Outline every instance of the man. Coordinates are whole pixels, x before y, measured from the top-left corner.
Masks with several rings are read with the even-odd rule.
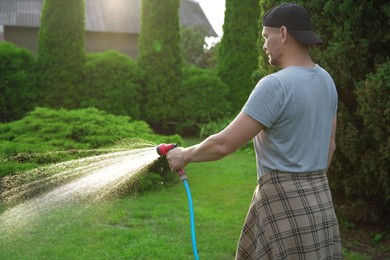
[[[270,64],[280,67],[280,71],[262,78],[254,89],[242,110],[229,126],[219,133],[208,138],[199,144],[188,148],[179,148],[171,150],[166,157],[173,170],[185,167],[188,163],[218,160],[240,148],[253,138],[257,162],[258,182],[240,238],[235,259],[342,259],[338,222],[334,210],[326,173],[332,158],[335,147],[337,92],[331,76],[311,59],[309,52],[309,45],[323,43],[312,31],[309,15],[303,7],[292,3],[286,3],[271,9],[263,18],[263,29],[262,34],[265,40],[263,48],[268,56]]]

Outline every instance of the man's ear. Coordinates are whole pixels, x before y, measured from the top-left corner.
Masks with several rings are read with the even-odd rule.
[[[288,34],[288,29],[284,26],[283,25],[280,29],[280,33],[282,40],[282,42],[285,42],[287,40]]]

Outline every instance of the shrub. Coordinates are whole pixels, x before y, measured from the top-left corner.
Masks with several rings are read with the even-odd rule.
[[[8,122],[22,118],[26,113],[33,109],[37,99],[37,92],[35,72],[36,68],[36,62],[32,54],[27,50],[16,46],[8,42],[0,43],[0,105],[0,122]]]
[[[143,107],[143,118],[155,128],[162,132],[168,128],[168,123],[175,118],[177,113],[175,103],[177,98],[176,93],[180,85],[182,61],[180,42],[179,10],[180,0],[154,0],[152,1],[142,1],[141,20],[141,26],[139,40],[139,54],[138,61],[140,66],[144,69],[146,74],[143,84],[143,99],[142,103]]]
[[[85,88],[81,99],[81,107],[94,107],[116,115],[128,115],[136,119],[140,118],[140,100],[141,80],[143,77],[143,72],[130,57],[113,50],[100,53],[88,54],[86,63],[84,67],[85,83]]]
[[[199,131],[202,124],[218,120],[230,114],[230,104],[228,100],[228,95],[229,91],[227,85],[213,72],[209,70],[192,67],[183,69],[183,79],[181,87],[178,92],[179,96],[178,100],[176,101],[180,112],[177,123],[177,130],[184,135],[188,135],[199,134]]]
[[[223,27],[224,32],[219,50],[217,68],[218,74],[221,78],[228,86],[230,90],[230,100],[232,104],[233,111],[238,114],[255,85],[251,80],[251,73],[258,68],[257,38],[259,37],[258,23],[260,12],[259,0],[250,0],[244,1],[226,0],[226,4],[225,19]]]
[[[364,181],[365,191],[362,197],[368,205],[375,209],[379,214],[379,219],[385,219],[390,212],[390,191],[388,188],[390,185],[390,98],[390,61],[377,67],[377,71],[368,75],[365,81],[360,83],[356,92],[359,109],[358,114],[363,118],[365,135],[363,135],[364,152],[361,161],[361,176]]]
[[[127,116],[115,116],[94,108],[73,110],[54,110],[46,108],[37,108],[21,120],[5,124],[0,124],[0,154],[6,154],[10,155],[23,152],[38,152],[62,150],[77,149],[99,148],[104,146],[113,145],[120,140],[134,138],[144,139],[154,143],[169,142],[181,142],[180,137],[176,136],[167,137],[154,134],[150,127],[143,121],[136,121]]]
[[[43,6],[41,20],[41,26],[39,31],[38,48],[39,83],[43,93],[41,105],[57,108],[75,108],[79,106],[79,90],[82,83],[82,69],[85,58],[84,48],[85,26],[85,13],[83,0],[71,0],[67,1],[55,0],[45,0]]]
[[[181,27],[181,46],[183,55],[183,66],[189,66],[194,65],[202,68],[202,63],[204,63],[204,56],[205,52],[204,48],[206,44],[204,35],[207,35],[207,28],[203,26],[197,26],[193,27]]]
[[[337,143],[336,157],[329,176],[336,201],[342,206],[342,212],[350,221],[363,222],[389,223],[388,215],[390,211],[390,192],[388,188],[390,184],[390,138],[390,76],[390,62],[379,67],[376,72],[368,75],[366,79],[357,84],[357,88],[355,92],[357,97],[358,111],[356,115],[352,117],[347,111],[344,105],[340,104],[338,116]],[[352,123],[357,119],[361,120],[363,125],[358,127]]]
[[[223,129],[227,127],[234,118],[229,118],[224,118],[214,121],[209,122],[202,125],[201,126],[199,136],[202,139],[204,139],[223,130]]]
[[[154,134],[150,127],[144,121],[136,121],[126,116],[115,116],[94,108],[74,110],[55,110],[44,108],[37,108],[22,119],[4,124],[0,124],[0,176],[12,175],[18,172],[38,167],[39,166],[103,153],[108,151],[105,149],[94,149],[104,147],[119,149],[128,149],[140,147],[151,146],[160,143],[182,143],[181,137],[177,136],[162,136]],[[165,180],[164,175],[160,173]]]

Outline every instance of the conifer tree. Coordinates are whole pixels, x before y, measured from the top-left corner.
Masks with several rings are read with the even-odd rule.
[[[84,0],[47,0],[43,2],[43,7],[41,19],[41,26],[39,32],[38,59],[39,73],[39,81],[43,105],[55,108],[59,107],[72,108],[78,106],[78,99],[81,80],[82,67],[85,59],[84,54],[85,21]]]
[[[324,41],[324,45],[319,48],[313,48],[314,59],[328,70],[335,80],[339,96],[338,125],[336,137],[337,149],[335,153],[335,159],[331,169],[330,180],[334,189],[337,189],[338,201],[344,204],[345,213],[354,221],[373,221],[390,223],[388,216],[390,209],[390,194],[387,190],[390,179],[388,163],[386,168],[381,168],[383,158],[389,158],[381,147],[388,142],[388,135],[380,141],[376,140],[376,132],[388,133],[388,124],[380,122],[389,122],[390,116],[385,110],[390,111],[390,106],[388,92],[389,87],[388,66],[383,66],[389,60],[390,52],[390,27],[385,25],[389,20],[390,15],[389,2],[385,0],[327,1],[314,0],[304,3],[312,17],[313,26]],[[382,121],[367,120],[368,113],[358,113],[361,108],[367,111],[374,111],[382,117]],[[366,90],[360,92],[364,98],[359,98],[358,85]],[[369,99],[376,95],[375,103]],[[389,153],[389,145],[386,152]]]
[[[177,112],[175,105],[177,98],[176,94],[180,84],[181,77],[182,59],[180,47],[180,35],[179,12],[180,0],[142,0],[141,23],[141,27],[139,39],[139,56],[138,60],[139,64],[145,71],[146,75],[144,80],[143,95],[143,116],[154,128],[167,128],[169,123],[174,119]]]
[[[251,79],[251,74],[257,69],[258,65],[257,38],[258,40],[258,21],[260,12],[259,1],[257,0],[240,1],[232,0],[226,0],[226,5],[223,29],[223,35],[218,56],[218,63],[217,68],[220,78],[229,86],[233,112],[238,112],[244,104],[253,88],[254,84]]]

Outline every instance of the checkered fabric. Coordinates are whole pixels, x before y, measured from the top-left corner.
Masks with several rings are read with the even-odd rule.
[[[306,259],[310,260],[329,259],[342,259],[338,221],[335,214],[327,178],[325,172],[297,173],[289,173],[273,171],[266,174],[260,179],[259,184],[256,188],[240,238],[235,259]]]

